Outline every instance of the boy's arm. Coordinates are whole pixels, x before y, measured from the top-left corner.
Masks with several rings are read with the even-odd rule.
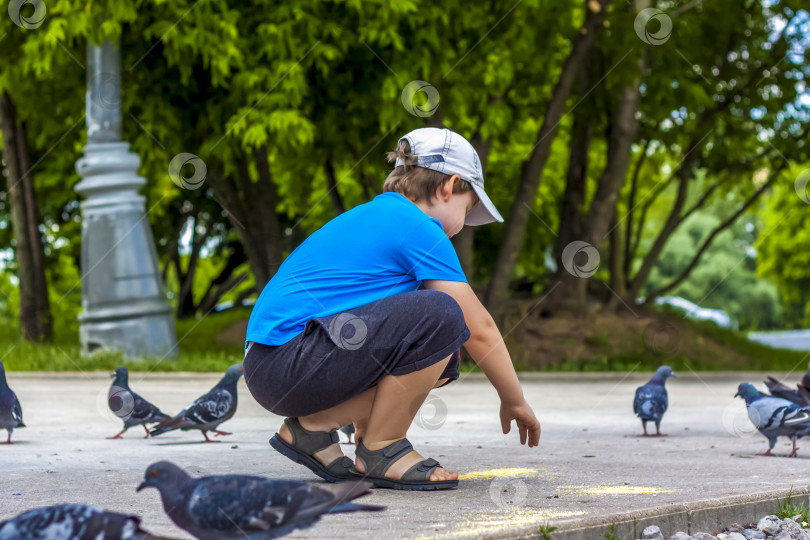
[[[531,408],[526,401],[509,354],[502,337],[492,317],[481,303],[468,283],[442,280],[424,280],[423,285],[428,289],[444,292],[454,298],[461,308],[471,336],[464,346],[495,388],[502,402],[500,415],[504,434],[510,431],[511,420],[515,420],[519,430],[522,445],[527,439],[530,447],[539,445],[540,425]]]

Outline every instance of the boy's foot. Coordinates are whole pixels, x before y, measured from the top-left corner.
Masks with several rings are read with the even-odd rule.
[[[435,460],[431,458],[426,459],[415,451],[407,439],[401,439],[375,450],[369,450],[363,443],[362,438],[358,438],[357,445],[355,467],[353,474],[373,481],[376,487],[384,487],[396,489],[417,490],[446,489],[458,487],[458,473],[447,471]],[[368,463],[371,473],[366,473],[366,463]]]
[[[335,443],[322,450],[318,451],[311,455],[324,466],[328,465],[336,459],[345,456],[340,447],[339,443]],[[282,440],[292,446],[293,440],[291,431],[285,422],[280,428],[278,433]]]
[[[329,431],[310,430],[303,427],[298,418],[286,418],[282,427],[277,434],[270,439],[270,445],[281,454],[297,463],[304,465],[320,477],[331,482],[338,482],[348,479],[351,475],[352,461],[341,452],[338,445],[339,441],[337,430],[333,429]]]

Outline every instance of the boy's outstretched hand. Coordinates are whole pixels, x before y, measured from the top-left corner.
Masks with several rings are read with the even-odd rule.
[[[541,426],[529,404],[524,399],[522,403],[515,405],[508,405],[502,401],[500,411],[500,417],[504,434],[508,434],[511,429],[511,421],[515,420],[519,432],[521,444],[526,444],[528,438],[528,447],[538,446],[541,432]]]

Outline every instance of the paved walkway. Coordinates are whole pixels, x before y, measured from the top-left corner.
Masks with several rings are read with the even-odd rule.
[[[640,424],[630,410],[634,389],[648,378],[648,374],[526,375],[524,388],[544,427],[539,448],[521,447],[514,432],[504,436],[500,431],[497,395],[484,378],[476,375],[437,391],[422,409],[409,437],[419,450],[463,474],[460,489],[447,492],[413,493],[377,490],[364,501],[388,506],[386,513],[328,516],[312,529],[295,533],[290,538],[413,538],[514,537],[547,522],[564,527],[656,507],[808,485],[810,481],[810,444],[800,450],[798,459],[755,457],[766,448],[766,439],[751,430],[742,401],[732,397],[739,382],[747,380],[761,387],[762,374],[681,374],[669,383],[671,406],[663,426],[666,438],[639,438]],[[111,379],[103,373],[50,375],[9,373],[7,378],[22,402],[28,428],[15,431],[15,445],[0,447],[0,520],[32,507],[60,502],[84,502],[143,516],[144,527],[160,535],[189,538],[164,516],[156,490],[134,493],[148,463],[163,459],[173,460],[194,475],[234,472],[319,481],[306,470],[274,452],[267,443],[281,420],[262,411],[240,382],[240,406],[235,418],[222,427],[235,433],[218,444],[201,444],[198,432],[173,433],[145,441],[142,430],[132,428],[121,441],[104,439],[119,430],[119,421],[106,410],[106,392]],[[130,378],[133,388],[168,412],[176,412],[215,383],[219,376],[151,374],[142,380],[134,368]],[[779,440],[777,455],[789,452],[787,441]],[[802,375],[796,373],[778,375],[788,383]]]

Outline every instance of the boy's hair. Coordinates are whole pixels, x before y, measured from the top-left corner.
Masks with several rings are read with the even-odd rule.
[[[417,165],[417,157],[411,151],[408,141],[403,139],[399,141],[395,151],[386,153],[389,163],[399,159],[403,160],[403,165],[394,168],[385,180],[383,187],[383,192],[398,192],[415,202],[420,202],[424,200],[430,202],[435,195],[437,189],[452,176],[443,173],[422,167]],[[461,180],[453,186],[453,193],[465,193],[474,189],[469,182]]]

